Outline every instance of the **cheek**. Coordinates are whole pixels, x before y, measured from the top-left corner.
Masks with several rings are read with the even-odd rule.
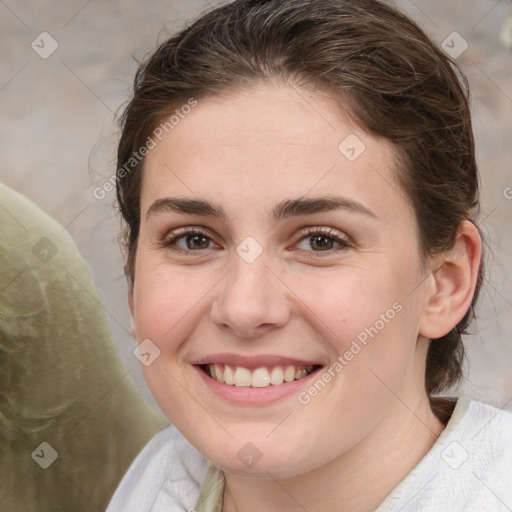
[[[192,319],[203,312],[207,297],[213,286],[209,274],[189,271],[170,271],[162,265],[152,267],[141,264],[134,292],[134,318],[137,328],[137,336],[139,341],[148,338],[153,340],[162,351],[172,349],[172,345],[184,336]]]
[[[149,338],[156,348],[158,355],[149,365],[141,364],[145,381],[153,396],[166,416],[174,423],[180,421],[176,416],[186,410],[190,397],[182,391],[187,385],[182,363],[180,350],[193,331],[199,317],[205,314],[206,300],[211,285],[207,280],[207,276],[179,271],[171,271],[162,264],[151,265],[141,259],[134,292],[134,317],[139,345]]]
[[[316,269],[317,275],[309,275],[299,274],[291,276],[288,282],[289,286],[304,305],[304,310],[309,310],[311,319],[316,319],[315,323],[329,341],[343,349],[347,343],[359,336],[363,340],[365,329],[377,324],[378,331],[383,330],[381,316],[385,315],[386,326],[396,315],[392,305],[398,300],[399,292],[395,284],[387,275],[380,275],[365,268],[345,268],[333,270],[329,272],[325,271],[319,276],[321,270]]]
[[[375,387],[383,388],[379,377],[389,383],[399,383],[414,355],[416,335],[415,319],[417,315],[414,306],[406,305],[406,296],[399,279],[394,279],[391,274],[381,274],[363,269],[339,269],[333,276],[326,275],[321,279],[309,279],[303,276],[290,279],[290,286],[304,304],[303,313],[308,315],[309,321],[327,344],[333,357],[333,362],[338,362],[332,368],[341,389],[354,393],[361,398],[365,391],[369,394],[373,393]]]

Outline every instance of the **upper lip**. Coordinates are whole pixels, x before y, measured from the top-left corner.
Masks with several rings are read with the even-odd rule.
[[[285,366],[291,365],[296,366],[323,366],[323,364],[317,360],[301,359],[275,355],[268,355],[248,356],[226,353],[219,353],[206,356],[196,359],[190,363],[194,365],[225,364],[236,367],[243,367],[249,369],[254,369],[262,367]]]

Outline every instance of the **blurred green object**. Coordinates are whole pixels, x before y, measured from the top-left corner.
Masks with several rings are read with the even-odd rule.
[[[168,425],[168,420],[144,400],[135,387],[127,371],[120,362],[110,334],[102,302],[88,267],[70,237],[61,226],[24,197],[0,184],[0,510],[4,512],[80,512],[104,510],[123,475],[137,454],[154,435]]]

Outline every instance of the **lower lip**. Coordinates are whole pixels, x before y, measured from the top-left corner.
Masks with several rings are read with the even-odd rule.
[[[241,386],[233,386],[222,383],[210,377],[198,366],[194,366],[203,381],[214,394],[230,402],[240,405],[265,405],[279,400],[289,396],[298,394],[301,389],[317,376],[317,373],[323,369],[319,368],[308,375],[300,379],[278,385],[270,385],[266,387],[260,388]]]

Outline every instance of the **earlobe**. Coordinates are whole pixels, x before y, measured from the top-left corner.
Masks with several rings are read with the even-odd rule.
[[[463,221],[459,226],[455,242],[450,250],[436,258],[436,265],[432,273],[433,290],[428,299],[420,325],[420,335],[433,339],[442,337],[455,327],[465,315],[471,304],[475,290],[480,266],[482,247],[480,235],[476,227],[470,221]]]

